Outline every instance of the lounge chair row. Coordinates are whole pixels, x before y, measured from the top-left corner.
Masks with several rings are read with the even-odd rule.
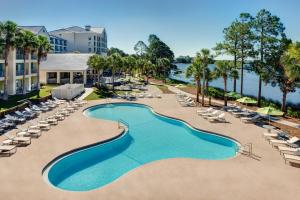
[[[57,125],[58,121],[62,121],[63,120],[81,106],[82,106],[87,103],[84,101],[79,101],[77,100],[70,103],[66,103],[67,102],[60,101],[60,104],[65,103],[62,108],[59,108],[57,111],[46,117],[40,118],[34,123],[29,124],[27,129],[21,129],[16,132],[15,136],[10,135],[9,133],[5,133],[6,140],[2,141],[2,143],[0,146],[0,155],[3,156],[10,156],[15,153],[16,153],[17,149],[17,147],[23,146],[27,146],[31,144],[31,139],[34,138],[38,138],[42,135],[42,131],[46,131],[51,129],[51,126]]]
[[[285,161],[285,163],[289,162],[290,163],[295,163],[300,164],[300,139],[297,137],[291,137],[287,134],[282,132],[276,131],[274,131],[270,133],[263,133],[263,135],[262,136],[274,147],[279,150],[280,153],[283,157]]]

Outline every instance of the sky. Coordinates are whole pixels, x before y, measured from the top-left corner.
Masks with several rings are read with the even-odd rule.
[[[218,42],[222,41],[223,37],[222,30],[229,25],[242,12],[248,12],[253,15],[263,8],[280,17],[286,28],[287,36],[294,40],[300,41],[300,28],[299,24],[300,16],[300,0],[83,0],[4,0],[0,0],[0,20],[11,20],[20,25],[44,25],[48,31],[76,25],[81,26],[88,25],[105,27],[108,35],[108,47],[116,47],[121,49],[128,53],[135,53],[133,48],[137,41],[142,40],[147,44],[148,34],[155,34],[173,50],[176,56],[183,55],[187,55],[194,56],[196,52],[203,48],[212,48]]]

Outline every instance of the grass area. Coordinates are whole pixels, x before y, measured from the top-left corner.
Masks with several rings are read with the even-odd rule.
[[[165,94],[173,94],[173,92],[169,90],[167,86],[165,85],[155,85]]]
[[[103,88],[97,89],[99,88],[93,88],[94,91],[83,100],[95,100],[102,99],[108,97],[112,97],[114,93],[111,90],[110,92],[107,88]]]
[[[0,112],[8,109],[15,106],[19,105],[20,103],[19,101],[26,99],[30,99],[35,100],[33,99],[38,99],[38,91],[33,91],[24,95],[18,95],[10,96],[7,101],[0,100]],[[44,85],[46,86],[42,86],[39,93],[40,97],[41,98],[50,95],[51,93],[52,88],[58,86],[56,85]]]

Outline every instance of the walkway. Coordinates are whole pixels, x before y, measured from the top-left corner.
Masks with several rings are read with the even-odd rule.
[[[85,88],[85,92],[77,99],[82,100],[85,98],[93,92],[93,88]]]
[[[296,128],[299,128],[300,130],[300,124],[299,124],[292,122],[282,119],[278,120],[274,119],[272,120],[271,118],[271,121],[281,124]],[[173,86],[167,85],[169,90],[175,93],[181,93],[186,95],[190,97],[195,97],[195,95],[185,92]],[[223,101],[219,101],[219,100],[212,99],[211,102],[218,104],[223,104]],[[205,100],[208,100],[206,97]],[[231,105],[229,102],[228,105]]]

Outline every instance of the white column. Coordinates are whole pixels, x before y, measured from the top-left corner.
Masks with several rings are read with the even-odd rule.
[[[70,71],[70,83],[73,84],[73,71]]]
[[[85,71],[87,70],[83,71],[83,83],[86,84],[87,80],[87,71]]]
[[[58,70],[57,75],[57,84],[60,84],[60,72]]]
[[[8,76],[8,80],[7,91],[8,95],[12,95],[16,94],[16,49],[11,49],[8,56],[8,73],[7,71]]]

